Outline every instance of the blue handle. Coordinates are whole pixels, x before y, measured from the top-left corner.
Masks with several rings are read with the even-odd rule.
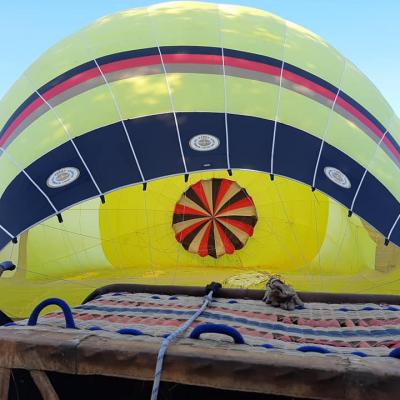
[[[222,324],[212,324],[206,323],[198,326],[191,332],[190,338],[195,339],[199,339],[200,335],[204,333],[215,333],[227,335],[233,338],[234,342],[237,344],[244,344],[245,342],[241,334],[235,329],[229,326]]]
[[[28,321],[28,326],[36,326],[37,322],[40,312],[46,307],[50,305],[55,305],[59,306],[62,310],[65,318],[66,328],[77,329],[73,317],[71,310],[68,304],[64,300],[57,298],[50,298],[45,300],[38,304],[32,312],[30,317]]]

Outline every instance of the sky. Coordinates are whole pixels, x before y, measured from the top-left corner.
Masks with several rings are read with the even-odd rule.
[[[218,2],[251,6],[266,10],[305,27],[321,36],[355,64],[371,79],[386,98],[400,117],[400,0],[225,0],[213,1]],[[100,17],[126,9],[154,4],[159,1],[131,0],[18,0],[12,1],[0,0],[0,99],[11,86],[31,63],[54,44]]]

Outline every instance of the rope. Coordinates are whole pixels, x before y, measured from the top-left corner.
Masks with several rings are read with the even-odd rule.
[[[162,340],[159,352],[157,357],[157,361],[156,366],[152,391],[151,400],[157,400],[159,389],[164,357],[170,343],[185,332],[198,317],[199,317],[212,301],[213,293],[221,286],[212,285],[207,286],[207,290],[211,288],[204,300],[204,301],[200,309],[189,319],[183,324],[175,331]]]

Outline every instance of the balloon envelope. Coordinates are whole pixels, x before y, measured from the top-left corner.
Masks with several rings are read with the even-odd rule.
[[[100,20],[60,42],[38,59],[13,86],[0,103],[0,196],[0,241],[2,259],[11,259],[18,265],[15,272],[6,272],[0,281],[2,305],[10,312],[23,316],[39,298],[56,294],[78,303],[93,288],[112,282],[130,282],[168,284],[205,284],[211,279],[233,286],[262,287],[270,274],[280,274],[299,290],[398,293],[400,268],[400,145],[400,121],[374,85],[351,63],[318,36],[301,27],[266,12],[244,7],[181,1],[125,11]],[[216,222],[218,212],[206,207],[218,198],[218,190],[204,182],[230,182],[239,191],[224,199],[230,213],[221,224]],[[212,219],[193,228],[193,215],[186,212],[188,192],[201,186],[204,197],[192,202]],[[175,215],[179,214],[185,227],[186,242]]]

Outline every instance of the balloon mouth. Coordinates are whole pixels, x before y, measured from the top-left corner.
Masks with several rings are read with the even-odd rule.
[[[210,256],[217,259],[225,254],[231,254],[244,247],[249,238],[253,235],[258,218],[254,202],[245,189],[240,186],[237,182],[221,178],[213,178],[205,180],[201,180],[191,186],[183,193],[174,210],[172,226],[176,233],[175,237],[177,241],[181,243],[186,250],[202,257]]]

